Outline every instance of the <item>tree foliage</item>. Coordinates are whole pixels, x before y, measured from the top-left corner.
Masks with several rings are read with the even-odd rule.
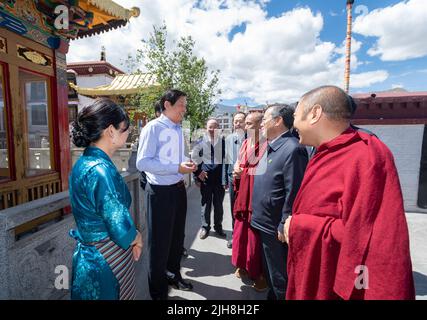
[[[186,119],[190,121],[191,132],[198,128],[204,127],[205,123],[214,110],[213,102],[215,98],[221,92],[218,88],[218,80],[219,70],[213,71],[209,71],[205,60],[196,56],[194,52],[195,41],[190,37],[183,37],[169,49],[167,45],[167,27],[164,25],[160,27],[153,27],[153,31],[150,35],[149,41],[144,41],[144,49],[138,51],[135,58],[129,56],[126,63],[128,67],[133,68],[144,61],[145,72],[152,73],[156,78],[160,86],[149,88],[144,88],[136,95],[131,100],[131,104],[139,110],[145,113],[151,118],[154,114],[154,110],[153,105],[167,89],[178,89],[187,93],[187,112]],[[140,73],[143,71],[134,69],[134,73]]]

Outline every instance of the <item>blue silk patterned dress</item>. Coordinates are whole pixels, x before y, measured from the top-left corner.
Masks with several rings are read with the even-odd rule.
[[[70,235],[78,241],[73,256],[71,299],[94,300],[102,300],[121,299],[120,291],[122,287],[116,272],[112,268],[111,264],[100,247],[104,247],[106,252],[115,248],[128,256],[127,260],[131,259],[131,249],[130,245],[136,237],[137,233],[134,223],[128,209],[131,203],[131,196],[126,184],[108,155],[100,149],[92,146],[86,148],[83,154],[73,167],[70,177],[70,185],[69,189],[72,211],[76,222],[77,230],[71,230]],[[114,254],[120,256],[120,252]],[[121,258],[122,264],[125,258]]]

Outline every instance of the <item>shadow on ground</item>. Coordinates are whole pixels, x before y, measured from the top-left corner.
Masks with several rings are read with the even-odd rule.
[[[214,230],[211,230],[209,237],[204,240],[200,240],[198,236],[201,224],[201,216],[200,193],[199,189],[192,187],[187,191],[188,206],[186,223],[185,246],[189,256],[181,261],[181,273],[184,278],[190,280],[194,288],[192,292],[174,290],[169,293],[169,299],[174,300],[200,299],[217,300],[257,300],[266,298],[266,293],[261,293],[257,292],[251,287],[252,281],[248,279],[237,279],[234,274],[235,269],[231,262],[231,250],[226,247],[227,241],[231,236],[231,217],[229,213],[229,201],[227,193],[224,203],[224,217],[223,228],[227,235],[226,239],[220,237],[215,234]],[[148,267],[148,255],[145,249],[140,261],[137,264],[137,299],[150,300],[147,275]]]
[[[182,260],[181,266],[191,269],[193,270],[186,273],[188,276],[196,278],[199,277],[211,276],[216,277],[227,275],[234,273],[234,268],[230,262],[230,256],[211,252],[203,252],[192,249],[188,249],[189,257],[186,259]],[[202,260],[203,262],[204,269],[200,267]]]
[[[262,300],[266,300],[263,294],[254,295],[254,290],[249,286],[242,284],[239,291],[235,290],[225,287],[221,286],[221,283],[217,283],[215,286],[211,285],[198,281],[192,280],[193,287],[193,292],[208,300],[247,300],[246,297],[251,296],[258,297],[250,300],[255,300],[257,299]],[[187,300],[184,298],[179,296],[173,295],[168,297],[171,300]]]

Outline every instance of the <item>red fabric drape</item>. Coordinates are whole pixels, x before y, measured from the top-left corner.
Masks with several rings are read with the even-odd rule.
[[[233,233],[232,262],[234,266],[245,269],[248,273],[249,277],[255,280],[262,274],[261,246],[258,232],[250,226],[252,211],[252,193],[255,173],[257,164],[262,157],[267,147],[267,141],[260,145],[257,142],[253,148],[250,147],[250,140],[248,139],[243,142],[239,156],[240,166],[243,170],[240,179],[234,179],[234,185],[236,196],[233,210],[235,218],[235,221]]]
[[[415,295],[409,247],[409,238],[400,185],[392,154],[386,146],[376,137],[348,128],[342,135],[318,148],[318,152],[309,163],[300,189],[295,200],[289,233],[288,278],[287,299],[414,299]],[[363,268],[363,274],[357,273]]]

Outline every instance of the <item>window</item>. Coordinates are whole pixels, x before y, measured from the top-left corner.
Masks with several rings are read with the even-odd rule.
[[[52,127],[49,119],[48,78],[25,71],[20,71],[20,88],[24,91],[21,95],[23,98],[23,103],[26,115],[26,131],[24,136],[26,145],[26,157],[25,162],[26,168],[26,176],[32,176],[50,172],[53,168],[51,136]]]
[[[47,119],[47,105],[45,104],[35,104],[31,105],[31,124],[34,125],[39,125],[46,126],[48,122]]]
[[[46,101],[46,82],[44,81],[32,81],[26,83],[26,92],[27,102],[33,102]]]
[[[30,116],[29,121],[30,125],[35,126],[47,126],[48,123],[47,118],[47,102],[46,81],[29,81],[25,83],[26,100],[28,112]]]
[[[0,64],[0,183],[6,181],[10,180],[9,156],[8,139],[8,135],[7,128],[8,118],[6,110],[4,88],[3,68]]]

